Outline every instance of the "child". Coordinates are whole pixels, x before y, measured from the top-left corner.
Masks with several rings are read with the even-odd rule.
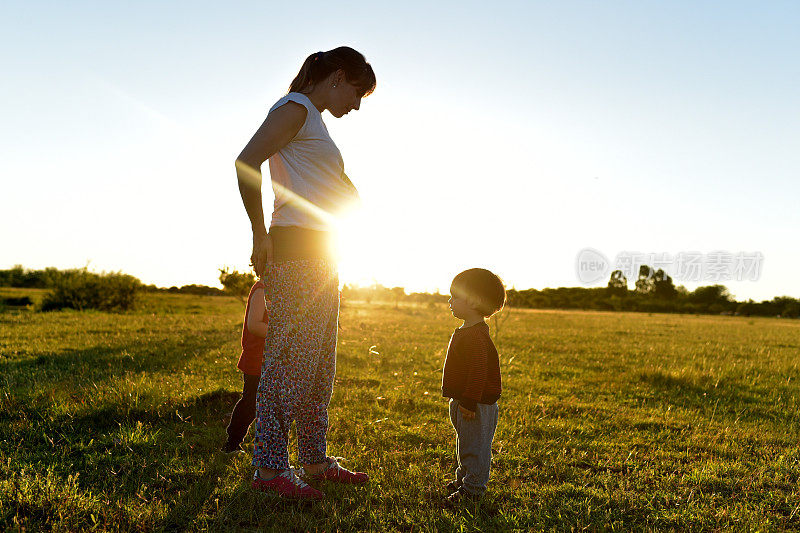
[[[443,369],[442,396],[450,398],[449,412],[451,421],[456,431],[456,450],[458,465],[455,474],[457,478],[446,486],[449,493],[446,504],[458,504],[467,499],[477,499],[485,492],[490,473],[491,447],[498,419],[497,401],[501,394],[501,379],[498,353],[489,335],[489,329],[484,319],[503,308],[506,296],[502,281],[493,273],[485,269],[473,268],[457,274],[451,285],[449,303],[453,315],[464,322],[451,336]]]
[[[256,395],[260,379],[268,320],[265,293],[266,286],[260,278],[251,288],[248,298],[241,340],[242,350],[237,366],[243,373],[244,382],[242,395],[233,410],[227,430],[227,440],[222,449],[223,453],[231,454],[243,452],[241,444],[256,414]]]

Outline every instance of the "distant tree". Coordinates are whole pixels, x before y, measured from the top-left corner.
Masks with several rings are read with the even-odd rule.
[[[616,270],[612,272],[608,283],[606,292],[611,296],[623,296],[627,294],[628,290],[627,283],[627,279],[621,270]]]
[[[398,308],[399,302],[399,301],[405,297],[405,289],[402,287],[395,287],[391,289],[391,293],[393,294],[395,302],[395,308]]]
[[[758,308],[756,303],[752,299],[745,302],[739,303],[736,309],[736,315],[746,316],[748,317],[752,315],[757,313]]]
[[[232,295],[237,296],[244,300],[247,296],[252,286],[255,282],[255,276],[251,273],[240,273],[235,270],[231,271],[227,267],[219,269],[220,273],[219,279],[225,291]]]
[[[689,294],[688,298],[690,302],[708,306],[715,304],[728,304],[731,302],[732,298],[727,288],[722,285],[712,285],[710,286],[703,286],[699,287]]]
[[[671,277],[664,272],[664,270],[660,269],[653,275],[653,294],[656,298],[664,300],[673,300],[678,294]]]
[[[183,294],[188,294],[206,296],[222,295],[226,293],[218,288],[206,286],[204,285],[192,284],[190,285],[184,285],[179,288],[176,292]],[[249,287],[248,290],[249,293]]]
[[[800,318],[800,303],[793,301],[795,302],[790,302],[785,305],[783,310],[781,313],[781,317],[792,318]]]
[[[774,297],[770,302],[766,302],[766,307],[770,310],[768,314],[774,316],[778,315],[785,318],[797,318],[800,313],[800,301],[787,296]]]
[[[60,272],[53,267],[49,267],[44,270],[31,270],[23,268],[21,265],[15,265],[12,269],[6,270],[0,270],[0,286],[5,286],[25,288],[51,288],[55,286],[56,282],[60,280]]]
[[[10,269],[0,271],[0,286],[20,287],[25,276],[25,269],[20,265],[16,265]]]
[[[635,290],[638,294],[647,295],[652,294],[655,288],[654,269],[647,265],[641,265],[639,271],[638,278],[635,283]]]
[[[737,308],[737,304],[733,299],[727,288],[722,285],[712,285],[699,287],[689,294],[686,298],[695,308],[699,312],[708,312],[713,314],[734,312]]]

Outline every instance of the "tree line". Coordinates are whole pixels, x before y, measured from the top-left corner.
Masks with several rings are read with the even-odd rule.
[[[671,277],[661,269],[656,270],[647,265],[641,265],[632,289],[628,289],[628,281],[621,270],[612,271],[606,287],[592,288],[574,287],[518,290],[508,289],[508,304],[512,307],[554,309],[572,309],[707,314],[719,314],[800,318],[800,300],[785,295],[761,302],[735,300],[725,286],[717,284],[699,287],[691,291],[682,286],[676,287]]]
[[[758,302],[752,300],[736,301],[724,285],[701,286],[691,291],[682,286],[675,286],[673,279],[662,270],[642,265],[631,290],[622,271],[616,270],[611,273],[607,286],[598,288],[568,287],[523,290],[509,289],[507,303],[508,307],[546,309],[570,309],[762,316],[800,318],[800,299],[784,296]],[[120,273],[93,273],[83,269],[59,270],[52,267],[41,270],[30,270],[19,265],[7,270],[0,270],[0,287],[42,288],[51,290],[43,301],[43,310],[68,307],[78,309],[126,310],[133,306],[139,291],[202,295],[232,295],[242,298],[246,297],[255,279],[254,275],[224,268],[219,269],[219,280],[225,289],[195,284],[164,288],[143,284],[135,277]],[[447,302],[448,295],[420,292],[407,294],[403,287],[385,287],[376,283],[368,286],[345,284],[341,293],[343,301],[352,300],[393,302],[396,306],[401,302],[432,304]]]
[[[20,265],[15,265],[12,269],[0,270],[0,287],[35,288],[50,289],[57,285],[65,272],[86,271],[88,272],[86,268],[76,269],[60,270],[54,267],[49,267],[41,270],[27,269]],[[153,284],[144,284],[135,277],[129,276],[136,280],[138,290],[149,292],[160,292],[202,295],[226,295],[227,293],[222,289],[205,285],[196,284],[182,285],[184,286],[159,287]],[[101,276],[103,274],[95,274]]]

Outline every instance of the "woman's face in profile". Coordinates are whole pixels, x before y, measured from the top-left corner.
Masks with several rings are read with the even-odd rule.
[[[358,110],[360,107],[361,97],[357,88],[346,81],[344,81],[331,88],[330,94],[331,98],[329,108],[330,113],[338,119],[353,110]]]

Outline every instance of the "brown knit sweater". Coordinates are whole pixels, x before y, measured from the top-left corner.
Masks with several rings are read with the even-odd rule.
[[[488,325],[484,322],[465,328],[456,329],[450,339],[444,365],[442,381],[442,396],[457,399],[465,408],[474,411],[477,403],[493,405],[500,397],[502,388],[498,353],[490,337]]]

